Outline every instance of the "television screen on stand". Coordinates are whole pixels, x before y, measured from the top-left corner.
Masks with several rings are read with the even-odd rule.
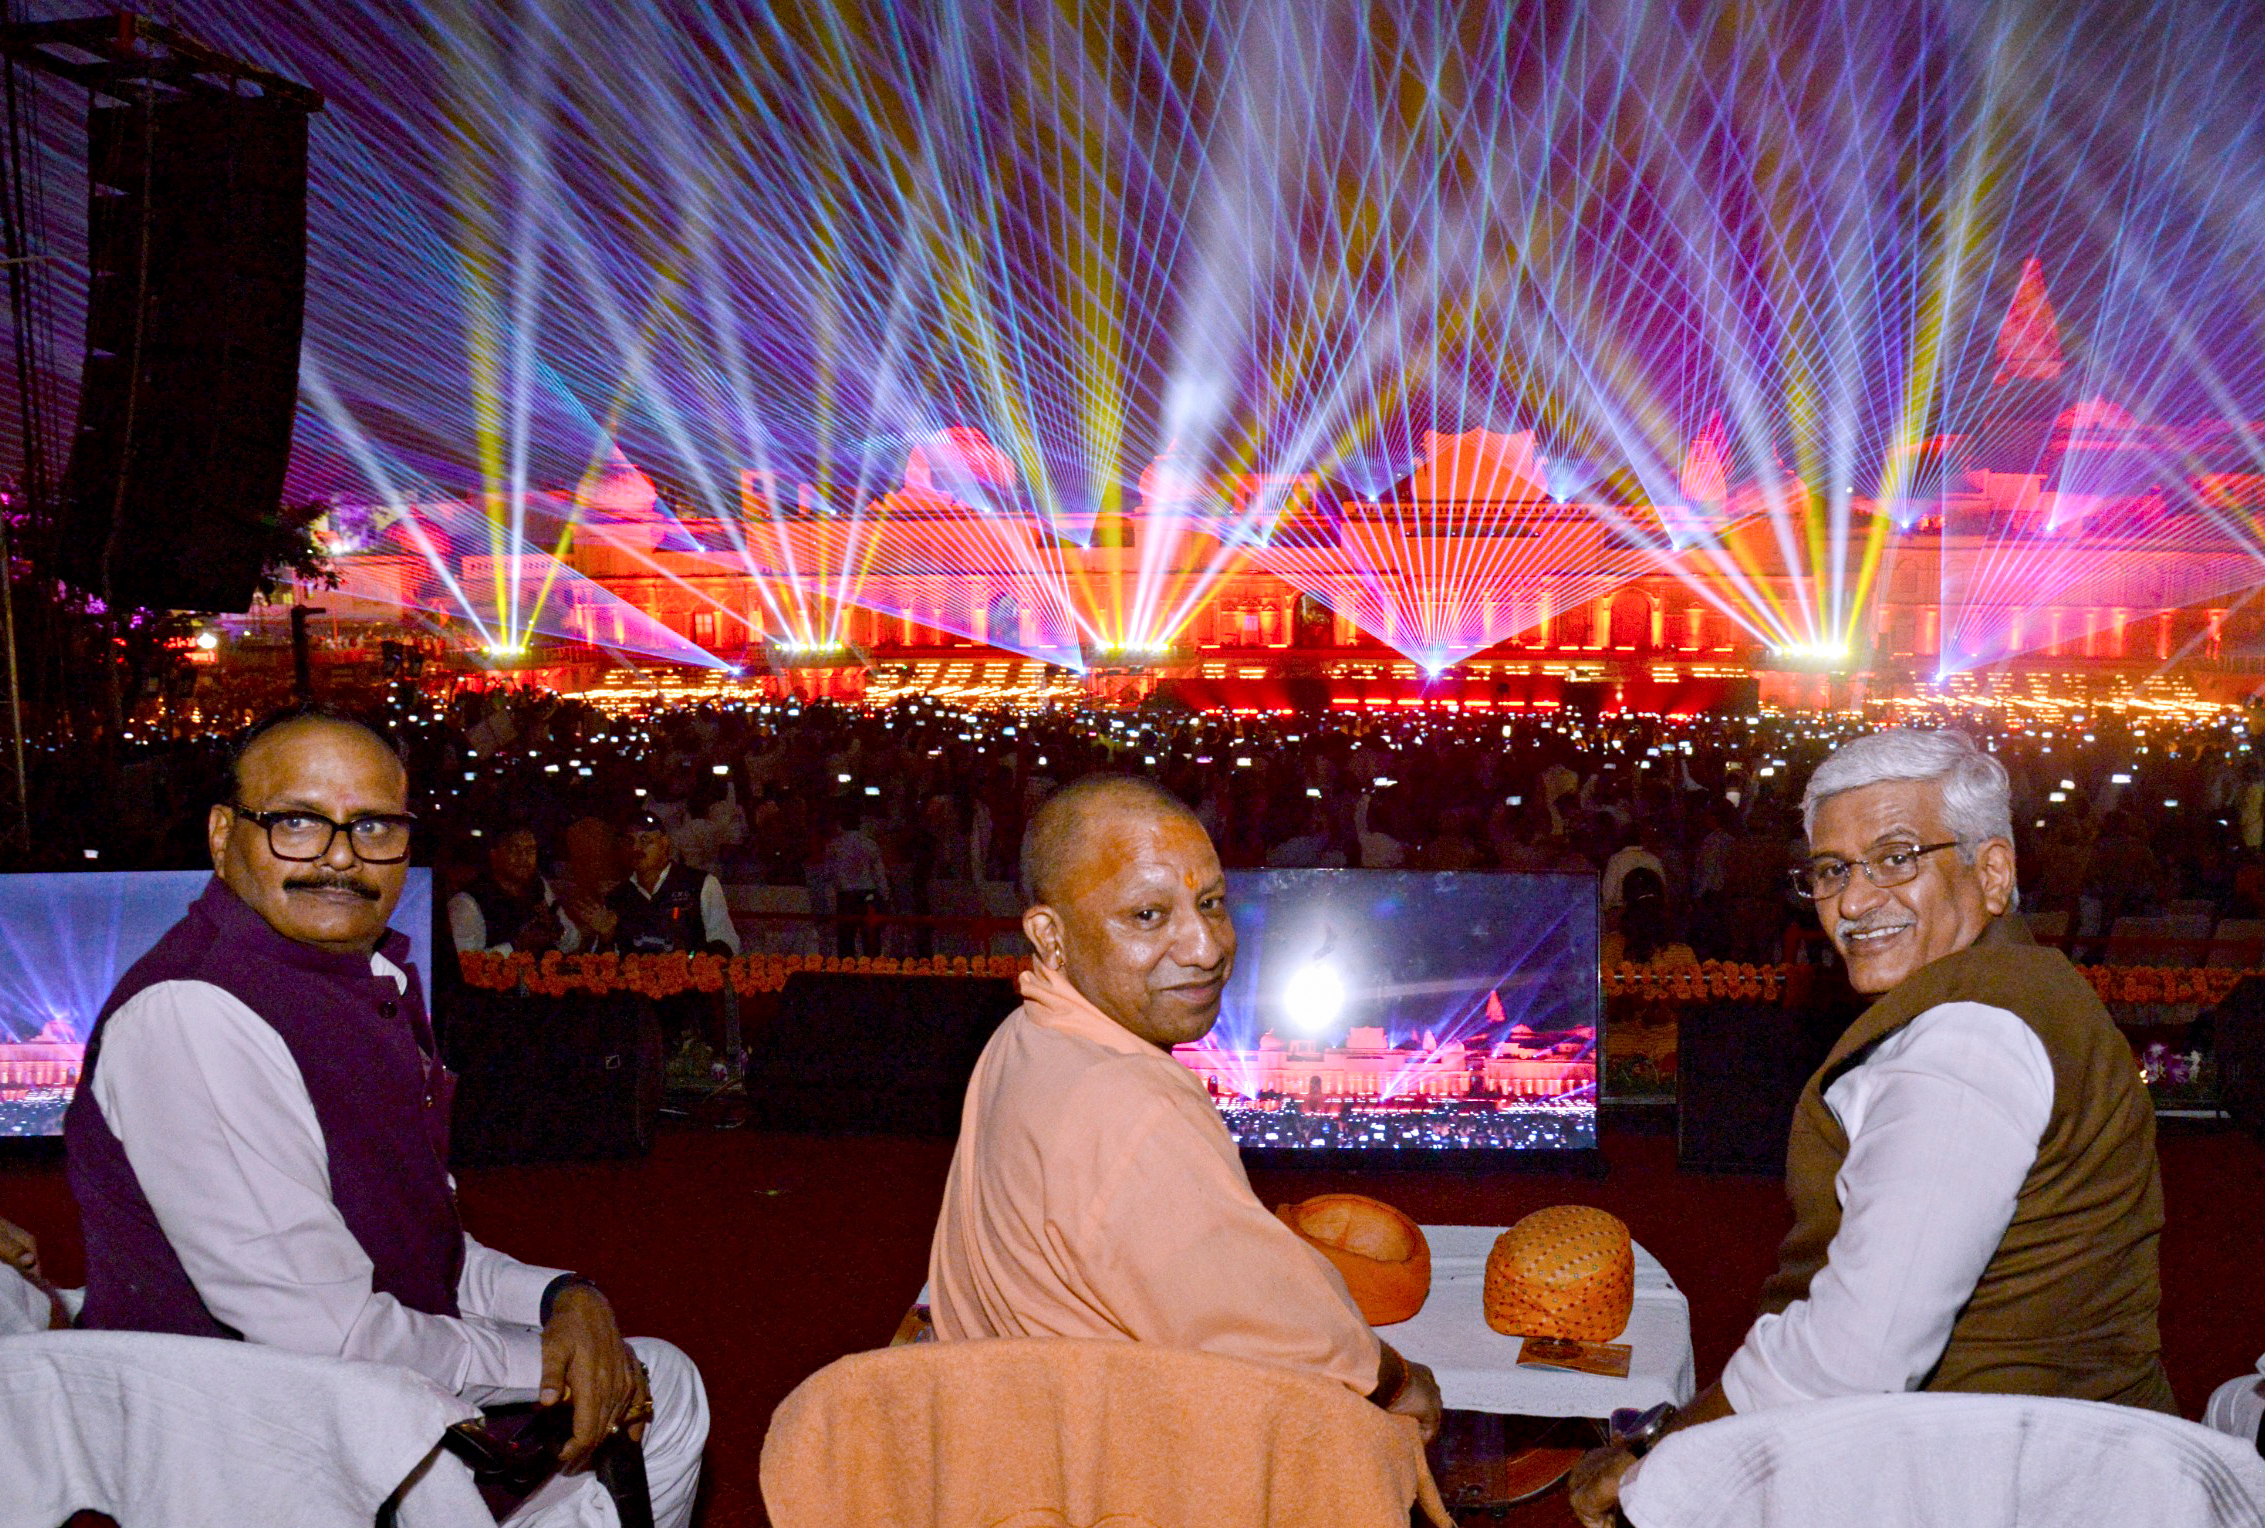
[[[1417,1159],[1440,1154],[1482,1152],[1549,1158],[1596,1149],[1601,1016],[1597,879],[1577,874],[1443,873],[1325,869],[1230,872],[1227,891],[1239,949],[1214,1030],[1174,1054],[1202,1078],[1241,1148],[1262,1158]]]

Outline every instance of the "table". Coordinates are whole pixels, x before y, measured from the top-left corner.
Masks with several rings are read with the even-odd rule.
[[[1697,1390],[1688,1301],[1661,1264],[1641,1244],[1634,1247],[1635,1295],[1628,1329],[1615,1340],[1632,1347],[1629,1376],[1617,1378],[1516,1367],[1523,1338],[1499,1334],[1486,1324],[1483,1303],[1484,1265],[1502,1227],[1424,1226],[1432,1257],[1432,1290],[1424,1307],[1412,1320],[1379,1329],[1379,1334],[1406,1358],[1429,1365],[1438,1380],[1445,1407],[1456,1410],[1541,1417],[1607,1417],[1616,1408],[1687,1402]]]
[[[1632,1347],[1629,1376],[1615,1378],[1516,1366],[1524,1338],[1497,1333],[1485,1322],[1483,1300],[1484,1272],[1488,1254],[1503,1227],[1423,1226],[1432,1257],[1432,1287],[1424,1308],[1411,1320],[1377,1329],[1381,1337],[1407,1358],[1431,1367],[1448,1410],[1544,1418],[1606,1418],[1618,1407],[1645,1409],[1662,1402],[1687,1403],[1697,1390],[1688,1303],[1662,1265],[1638,1243],[1634,1247],[1634,1299],[1628,1328],[1615,1340]],[[924,1320],[930,1293],[924,1284],[913,1308]]]

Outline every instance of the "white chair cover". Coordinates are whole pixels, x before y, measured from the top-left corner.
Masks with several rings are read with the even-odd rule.
[[[2204,1425],[2255,1446],[2260,1436],[2260,1422],[2265,1419],[2265,1357],[2261,1357],[2256,1371],[2225,1382],[2214,1391],[2206,1406],[2203,1418]]]
[[[0,1263],[0,1337],[48,1331],[51,1325],[53,1304],[45,1292],[33,1284],[12,1266]]]
[[[401,1507],[400,1528],[480,1528],[493,1522],[462,1463],[438,1449],[445,1428],[479,1414],[475,1408],[406,1368],[300,1355],[247,1343],[157,1334],[68,1331],[0,1338],[0,1528],[53,1528],[80,1509],[105,1513],[126,1528],[369,1528],[380,1506],[420,1470],[426,1477]]]
[[[2025,1397],[1919,1393],[1837,1399],[1738,1416],[1673,1434],[1650,1455],[1623,1492],[1622,1508],[1636,1528],[1758,1528],[1764,1525],[1830,1524],[1837,1528],[2023,1528],[2029,1525],[2111,1524],[2131,1528],[2265,1528],[2265,1463],[2252,1446],[2179,1418],[2104,1403]]]

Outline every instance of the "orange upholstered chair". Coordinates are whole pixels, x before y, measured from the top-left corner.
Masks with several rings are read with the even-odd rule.
[[[1405,1528],[1413,1504],[1441,1528],[1450,1523],[1428,1472],[1413,1420],[1387,1414],[1337,1384],[1273,1366],[1132,1342],[1055,1339],[1003,1339],[922,1343],[851,1355],[810,1376],[776,1410],[762,1450],[760,1486],[775,1528],[831,1528],[862,1522],[902,1528],[992,1528],[1001,1524],[1109,1524],[1111,1528],[1310,1528]]]

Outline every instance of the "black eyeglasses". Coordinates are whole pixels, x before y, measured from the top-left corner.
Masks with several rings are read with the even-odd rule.
[[[1844,860],[1829,857],[1788,871],[1798,893],[1817,901],[1839,895],[1848,885],[1858,869],[1874,887],[1887,888],[1910,883],[1918,874],[1923,856],[1957,846],[1957,839],[1928,845],[1910,844],[1891,845],[1866,859]]]
[[[342,823],[300,808],[260,813],[234,803],[224,804],[239,817],[260,827],[266,834],[271,853],[282,861],[312,862],[326,857],[337,834],[344,831],[356,859],[369,864],[392,864],[408,858],[414,815],[372,813]]]

